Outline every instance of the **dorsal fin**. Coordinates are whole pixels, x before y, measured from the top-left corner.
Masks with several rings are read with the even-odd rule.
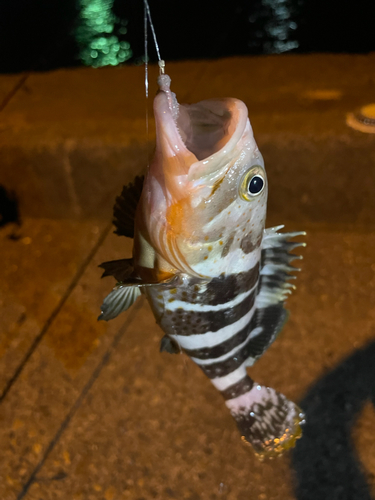
[[[130,238],[134,238],[134,222],[136,209],[142,193],[144,178],[143,176],[136,176],[133,182],[123,187],[121,195],[116,198],[113,212],[114,218],[113,223],[117,229],[113,232],[120,236],[125,236]]]
[[[298,236],[305,235],[305,232],[282,233],[276,232],[284,226],[274,228],[266,229],[262,243],[262,257],[259,286],[256,301],[256,311],[252,323],[255,332],[259,332],[250,339],[247,345],[247,352],[249,356],[249,366],[261,356],[273,342],[282,329],[288,318],[288,312],[284,307],[285,300],[295,287],[287,281],[296,277],[289,273],[301,270],[290,265],[293,260],[302,258],[301,256],[289,253],[290,250],[299,246],[305,246],[304,242],[292,242],[288,239]]]

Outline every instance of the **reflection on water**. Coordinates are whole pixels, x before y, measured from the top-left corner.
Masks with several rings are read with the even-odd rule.
[[[191,0],[191,8],[184,18],[184,25],[169,22],[174,19],[174,5],[172,0],[166,0],[162,5],[150,0],[150,6],[159,38],[163,47],[163,54],[173,59],[185,58],[189,56],[198,57],[214,57],[239,53],[283,53],[300,47],[295,35],[297,27],[297,6],[304,0],[254,0],[246,5],[239,0],[234,6],[231,1],[227,0],[227,9],[213,11],[210,5],[198,0]],[[121,2],[113,0],[79,0],[78,4],[80,9],[76,39],[80,49],[80,59],[84,64],[96,67],[119,64],[130,59],[136,63],[144,59],[143,48],[143,3]],[[196,28],[194,39],[182,35],[190,24]],[[126,35],[127,39],[119,42],[120,35]],[[130,19],[129,31],[126,19]],[[228,11],[232,13],[228,18]]]
[[[79,48],[79,55],[83,64],[95,67],[98,67],[110,65],[115,66],[131,58],[132,54],[129,42],[124,40],[120,41],[118,35],[123,35],[127,33],[127,21],[118,19],[112,12],[113,0],[79,0],[80,13],[79,14],[79,22],[76,32],[76,38]]]
[[[261,0],[260,4],[255,3],[249,18],[250,27],[252,27],[250,33],[252,35],[248,43],[250,49],[264,53],[283,53],[298,48],[299,44],[295,37],[295,31],[297,28],[295,9],[291,0]]]
[[[187,5],[171,0],[149,0],[150,7],[162,55],[166,60],[213,58],[241,55],[251,55],[290,52],[334,52],[367,53],[375,50],[374,24],[375,14],[375,0],[358,0],[354,3],[334,0],[221,0],[220,8],[210,0],[189,0]],[[125,62],[138,63],[144,56],[143,27],[143,4],[142,0],[21,0],[0,0],[0,45],[4,47],[0,64],[0,72],[37,71],[77,65],[79,60],[82,64],[96,67],[119,64]],[[150,37],[149,56],[153,62],[156,58]]]

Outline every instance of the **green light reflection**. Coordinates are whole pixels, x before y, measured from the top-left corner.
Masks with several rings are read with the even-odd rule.
[[[83,63],[88,66],[99,67],[111,65],[115,66],[127,60],[132,57],[132,51],[128,42],[124,41],[120,41],[114,32],[116,24],[121,26],[116,30],[122,35],[127,34],[126,21],[119,20],[112,12],[113,0],[79,0],[80,13],[79,20],[79,25],[76,31],[76,39],[80,48],[80,58]]]

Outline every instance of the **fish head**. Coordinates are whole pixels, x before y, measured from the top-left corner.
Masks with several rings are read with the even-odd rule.
[[[170,78],[163,74],[164,81],[159,81],[160,90],[154,101],[154,111],[156,126],[156,151],[146,176],[142,196],[137,210],[136,223],[136,240],[134,256],[143,268],[146,264],[160,275],[182,273],[198,277],[208,278],[241,271],[258,258],[264,229],[267,199],[267,180],[262,156],[255,142],[246,106],[242,101],[232,98],[207,100],[191,105],[180,105],[169,88]],[[142,260],[142,254],[148,258]]]

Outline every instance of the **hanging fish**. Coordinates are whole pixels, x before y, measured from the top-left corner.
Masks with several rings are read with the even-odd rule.
[[[299,257],[288,252],[304,243],[288,241],[304,232],[280,233],[281,226],[265,229],[267,198],[267,179],[262,156],[256,145],[245,104],[234,98],[208,100],[190,105],[180,105],[171,91],[169,75],[160,75],[158,82],[160,89],[154,100],[154,113],[156,125],[156,151],[145,178],[137,178],[133,184],[125,187],[114,208],[114,222],[117,234],[134,238],[133,258],[101,263],[105,276],[113,275],[119,283],[104,300],[99,319],[109,320],[128,309],[142,292],[146,295],[158,323],[165,333],[160,350],[172,353],[184,352],[200,367],[223,397],[240,431],[243,440],[251,444],[259,456],[275,456],[292,447],[300,436],[304,415],[296,405],[274,389],[256,384],[245,371],[262,355],[277,337],[287,318],[284,302],[294,286],[287,282],[293,277],[289,273],[296,270],[290,262]]]

